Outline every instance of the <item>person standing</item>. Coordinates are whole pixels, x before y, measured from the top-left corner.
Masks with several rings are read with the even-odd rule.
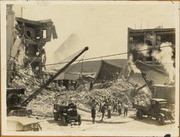
[[[128,112],[128,105],[124,104],[124,116],[127,116]]]
[[[96,113],[96,109],[93,107],[91,110],[92,123],[94,124],[95,122]]]
[[[95,123],[96,111],[96,104],[97,104],[95,100],[96,99],[92,99],[91,110],[92,123],[94,124]]]
[[[89,90],[92,90],[93,88],[94,82],[92,81],[90,82],[90,86]]]
[[[123,114],[122,113],[122,106],[120,102],[118,102],[117,109],[119,115]]]
[[[101,112],[102,105],[102,101],[101,98],[98,104],[99,106],[99,112]]]
[[[111,105],[108,105],[108,118],[111,118]]]
[[[105,114],[106,104],[104,102],[101,108],[102,117],[101,120],[102,122]]]
[[[117,100],[118,99],[116,99],[113,104],[113,112],[117,112],[117,102],[118,104]]]

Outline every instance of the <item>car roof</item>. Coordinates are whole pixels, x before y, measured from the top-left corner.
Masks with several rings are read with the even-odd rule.
[[[167,100],[166,99],[158,98],[153,98],[152,100],[160,102],[167,102]]]

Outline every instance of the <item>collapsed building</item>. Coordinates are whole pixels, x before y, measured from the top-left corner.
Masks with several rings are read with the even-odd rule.
[[[88,104],[92,98],[96,98],[100,101],[106,97],[115,99],[117,98],[126,104],[130,105],[133,101],[131,95],[132,91],[136,88],[132,85],[138,83],[137,77],[130,77],[129,82],[124,81],[120,79],[116,82],[112,81],[117,75],[121,76],[123,74],[131,74],[135,75],[137,73],[125,73],[125,68],[123,67],[127,64],[127,60],[118,61],[119,65],[111,64],[113,61],[108,62],[106,61],[102,61],[96,62],[98,65],[93,64],[92,62],[80,64],[72,69],[73,65],[67,70],[63,73],[57,77],[56,81],[67,80],[77,80],[82,75],[85,77],[93,77],[95,81],[102,81],[105,79],[111,81],[112,85],[110,87],[102,89],[98,88],[95,88],[91,91],[86,91],[78,92],[70,91],[68,92],[56,84],[52,82],[51,76],[48,75],[45,80],[37,78],[22,71],[18,70],[20,77],[16,76],[15,80],[13,82],[12,87],[19,88],[25,88],[25,93],[24,98],[29,99],[29,95],[33,99],[39,91],[43,90],[42,94],[38,96],[28,104],[28,108],[32,109],[33,113],[46,115],[49,113],[52,115],[53,104],[55,103],[55,98],[61,97],[56,100],[67,100],[67,96],[73,96],[79,103],[84,104]],[[51,36],[56,39],[57,37],[52,20],[34,21],[21,18],[16,18],[17,23],[15,26],[13,20],[14,16],[11,5],[8,12],[9,21],[10,20],[7,24],[7,31],[9,35],[7,35],[7,40],[11,40],[7,43],[8,55],[8,77],[18,74],[12,74],[12,72],[16,72],[16,69],[20,66],[25,69],[30,70],[35,74],[40,75],[44,66],[45,62],[45,52],[44,48],[45,44],[51,40]],[[140,93],[137,100],[145,100],[151,96],[143,90],[138,90]],[[154,79],[149,77],[150,71],[146,69],[146,64],[144,70],[139,68],[143,65],[135,65],[143,72],[147,74],[147,76],[150,80]],[[46,82],[48,82],[50,86],[47,86]],[[132,53],[133,57],[137,55]],[[137,75],[142,78],[141,74]],[[167,78],[167,74],[163,77]],[[144,62],[144,59],[140,60]],[[45,88],[42,88],[42,84]],[[135,40],[135,37],[132,38]],[[47,81],[50,79],[50,82]],[[158,72],[155,74],[159,74]],[[141,83],[142,85],[145,83]]]
[[[44,47],[46,43],[51,41],[51,37],[53,36],[53,39],[57,39],[57,35],[55,29],[55,27],[50,19],[46,20],[34,21],[16,17],[17,24],[16,27],[17,32],[18,30],[19,36],[22,40],[23,43],[25,47],[25,53],[27,58],[26,63],[25,65],[30,64],[33,70],[38,70],[38,73],[42,74],[42,68],[45,64],[45,58],[46,60],[45,53],[46,55]],[[39,68],[36,68],[37,67]]]
[[[69,83],[69,82],[76,83],[82,78],[83,80],[95,83],[100,83],[103,81],[111,81],[116,80],[120,77],[121,73],[121,71],[126,63],[128,61],[125,59],[115,59],[111,60],[105,60],[89,61],[81,63],[78,63],[74,64],[64,72],[58,76],[55,80],[59,85],[63,85],[67,87]]]
[[[32,93],[36,91],[39,88],[46,82],[45,79],[41,78],[43,72],[43,68],[45,68],[46,58],[45,46],[46,42],[50,42],[52,37],[55,39],[57,38],[55,27],[50,19],[37,21],[24,19],[24,18],[15,17],[15,13],[12,9],[13,5],[7,5],[6,12],[6,16],[7,22],[6,26],[7,34],[6,38],[7,38],[6,48],[7,58],[6,56],[7,72],[7,104],[6,102],[7,108],[7,114],[20,115],[22,116],[28,113],[24,107],[22,103],[25,99],[31,98]],[[55,88],[58,90],[54,85],[50,88]]]
[[[45,46],[46,42],[50,42],[52,37],[54,38],[52,39],[57,39],[57,34],[55,28],[51,19],[38,21],[30,20],[18,17],[15,17],[14,13],[12,10],[12,5],[7,5],[7,58],[7,82],[9,85],[12,81],[12,80],[15,75],[18,75],[18,71],[21,69],[26,69],[31,70],[30,74],[35,74],[35,76],[41,76],[42,74],[43,68],[45,68],[46,59],[46,55]]]
[[[152,97],[158,98],[162,98],[167,99],[169,103],[174,103],[175,101],[175,46],[175,29],[173,28],[166,28],[144,29],[134,29],[128,28],[128,57],[129,61],[128,63],[129,65],[124,73],[124,77],[134,84],[138,84],[140,85],[147,84],[148,88],[148,90],[152,93]]]

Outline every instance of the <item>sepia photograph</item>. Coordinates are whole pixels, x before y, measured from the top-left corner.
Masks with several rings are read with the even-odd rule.
[[[172,1],[155,1],[151,2],[141,1],[78,1],[9,1],[5,1],[1,3],[1,112],[2,134],[7,135],[74,136],[170,136],[174,137],[179,136],[179,46],[179,32],[180,3]]]

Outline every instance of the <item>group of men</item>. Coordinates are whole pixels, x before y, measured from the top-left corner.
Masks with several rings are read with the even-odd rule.
[[[92,99],[91,104],[91,112],[92,122],[94,125],[96,116],[96,111],[100,112],[101,114],[101,121],[103,121],[106,111],[107,113],[107,118],[111,118],[111,116],[112,112],[120,114],[119,115],[119,117],[122,113],[122,108],[124,111],[124,116],[127,116],[128,112],[128,106],[127,104],[123,104],[120,100],[116,99],[112,101],[111,102],[110,98],[106,99],[108,98],[104,98],[104,100],[100,100],[98,103],[95,99]],[[99,108],[98,110],[96,109]],[[97,107],[98,106],[100,107]]]

